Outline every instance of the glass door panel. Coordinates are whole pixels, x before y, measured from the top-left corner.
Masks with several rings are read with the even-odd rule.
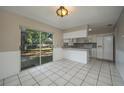
[[[37,31],[29,29],[25,29],[27,30],[22,31],[24,30],[21,31],[21,70],[35,66],[46,63],[51,62],[52,62],[53,58],[53,35],[52,33],[44,32]]]
[[[41,32],[41,64],[48,63],[48,62],[52,62],[53,58],[53,34],[51,33],[45,32]]]
[[[35,66],[40,65],[40,44],[39,39],[40,41],[39,37],[40,39],[40,32],[37,32],[32,30],[26,29],[26,31],[22,31],[21,34],[21,70],[31,67]]]

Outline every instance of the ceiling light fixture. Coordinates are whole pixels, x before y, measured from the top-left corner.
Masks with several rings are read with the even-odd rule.
[[[92,31],[91,27],[90,29],[89,27],[89,31]]]
[[[68,11],[64,6],[60,6],[59,9],[58,8],[56,12],[58,16],[63,17],[67,15],[68,15]]]

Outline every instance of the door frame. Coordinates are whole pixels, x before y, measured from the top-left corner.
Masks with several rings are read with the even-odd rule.
[[[24,70],[21,70],[21,31],[24,30],[28,29],[28,27],[24,27],[24,26],[19,26],[19,29],[20,29],[20,46],[19,46],[19,51],[20,51],[20,72]],[[53,42],[52,44],[52,61],[51,62],[53,62],[53,51],[54,49],[53,49],[54,47],[53,46],[54,44],[53,44],[54,43],[53,41],[54,39],[53,38],[54,36],[53,32],[41,31],[40,30],[31,29],[32,30],[42,33],[41,32],[51,33],[52,34],[52,42]],[[41,56],[41,49],[42,47],[41,47],[41,42],[40,42],[40,56]],[[40,57],[40,64],[39,65],[41,65],[42,63],[41,63],[41,57]],[[33,67],[30,67],[26,69],[29,69]],[[41,34],[40,34],[40,37],[41,37]],[[30,29],[30,28],[29,28]],[[41,39],[41,38],[40,38]],[[41,41],[41,40],[40,41]],[[34,66],[35,67],[35,66]],[[25,70],[25,69],[24,69]]]

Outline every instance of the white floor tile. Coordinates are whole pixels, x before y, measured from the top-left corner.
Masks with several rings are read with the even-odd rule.
[[[124,82],[113,82],[113,86],[124,86]]]
[[[97,86],[112,86],[112,84],[109,84],[102,82],[99,81],[97,84]]]
[[[53,74],[48,77],[49,78],[53,81],[58,80],[56,79],[60,78],[60,76],[56,74]]]
[[[100,73],[100,75],[98,76],[102,77],[111,78],[111,75],[110,74]]]
[[[64,79],[68,81],[69,80],[73,77],[73,76],[69,74],[64,74],[66,75],[62,76]]]
[[[20,85],[20,83],[18,79],[11,81],[7,83],[4,83],[4,86],[16,86]]]
[[[27,75],[23,77],[20,77],[20,81],[23,82],[28,81],[26,80],[32,79],[32,76],[31,75]]]
[[[85,78],[84,82],[88,82],[87,83],[92,85],[96,85],[97,81],[96,79],[90,77],[86,77],[86,80]]]
[[[56,81],[54,81],[56,85],[60,86],[64,86],[67,82],[65,79],[61,78],[57,79]]]
[[[16,75],[12,75],[14,76],[7,77],[4,81],[4,83],[7,83],[13,81],[18,80],[18,76]]]
[[[33,78],[37,81],[38,82],[46,78],[47,78],[47,76],[43,74],[39,75]]]
[[[48,71],[48,69],[46,68],[42,68],[41,66],[40,70],[43,74],[44,73]]]
[[[47,79],[42,80],[39,82],[37,82],[41,85],[39,86],[47,86],[53,83],[52,82],[50,79],[46,78]]]
[[[78,73],[75,75],[75,77],[80,79],[83,80],[85,79],[86,75],[87,74],[81,73],[82,74]]]
[[[82,82],[82,80],[78,78],[74,77],[73,77],[70,82],[75,85],[80,86],[80,85]]]
[[[112,76],[112,82],[124,82],[121,77],[117,76]]]
[[[47,76],[51,75],[52,74],[54,73],[50,71],[46,71],[44,74]]]
[[[69,74],[73,76],[77,73],[76,71],[72,70],[67,73],[68,74]]]
[[[30,73],[37,71],[38,70],[34,67],[28,70]]]
[[[111,78],[101,77],[100,75],[99,80],[101,82],[103,82],[108,84],[112,84]]]
[[[64,59],[57,61],[46,64],[39,66],[34,67],[30,69],[25,70],[19,73],[17,77],[17,75],[11,76],[7,78],[4,79],[4,83],[3,81],[0,81],[0,86],[4,85],[3,84],[7,86],[19,86],[22,84],[22,85],[35,86],[39,85],[46,86],[67,86],[77,85],[88,86],[113,86],[111,85],[118,86],[123,86],[124,84],[124,82],[121,77],[119,73],[114,64],[109,62],[109,63],[105,61],[100,61],[95,59],[91,60],[90,61],[89,63],[84,65],[85,64],[77,63],[77,62]],[[20,83],[21,80],[21,84]]]
[[[65,72],[61,71],[59,71],[55,73],[59,74],[58,75],[62,76],[66,73]]]
[[[3,80],[0,80],[0,86],[3,86]]]
[[[28,71],[26,70],[21,72],[17,75],[20,77],[24,77],[23,76],[29,75]]]
[[[111,75],[116,77],[120,76],[120,73],[111,73]]]
[[[68,69],[62,69],[63,72],[68,72]]]
[[[90,77],[97,80],[98,76],[98,74],[94,74],[90,73],[86,76],[89,77]]]
[[[56,86],[56,84],[54,83],[52,83],[48,86]]]
[[[94,86],[87,83],[87,82],[82,82],[84,83],[80,86]]]
[[[27,80],[24,82],[22,82],[22,85],[25,86],[32,86],[36,84],[36,81],[33,79],[29,79],[31,80]]]
[[[68,82],[65,86],[74,86],[72,83]]]
[[[35,85],[34,83],[34,86],[38,86],[40,85],[36,83]]]
[[[34,71],[36,72],[32,72],[31,75],[34,77],[40,75],[42,73],[39,71]]]

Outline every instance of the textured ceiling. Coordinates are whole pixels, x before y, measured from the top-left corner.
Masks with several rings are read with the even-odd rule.
[[[88,25],[103,26],[109,24],[115,24],[123,8],[124,7],[118,6],[72,6],[66,7],[69,11],[69,15],[62,18],[57,16],[56,14],[57,6],[32,6],[28,7],[20,6],[12,6],[6,7],[1,6],[0,8],[2,8],[12,12],[14,12],[20,15],[25,16],[32,19],[37,20],[37,21],[45,23],[58,28],[61,29],[66,29],[78,26],[85,25],[90,24]]]

